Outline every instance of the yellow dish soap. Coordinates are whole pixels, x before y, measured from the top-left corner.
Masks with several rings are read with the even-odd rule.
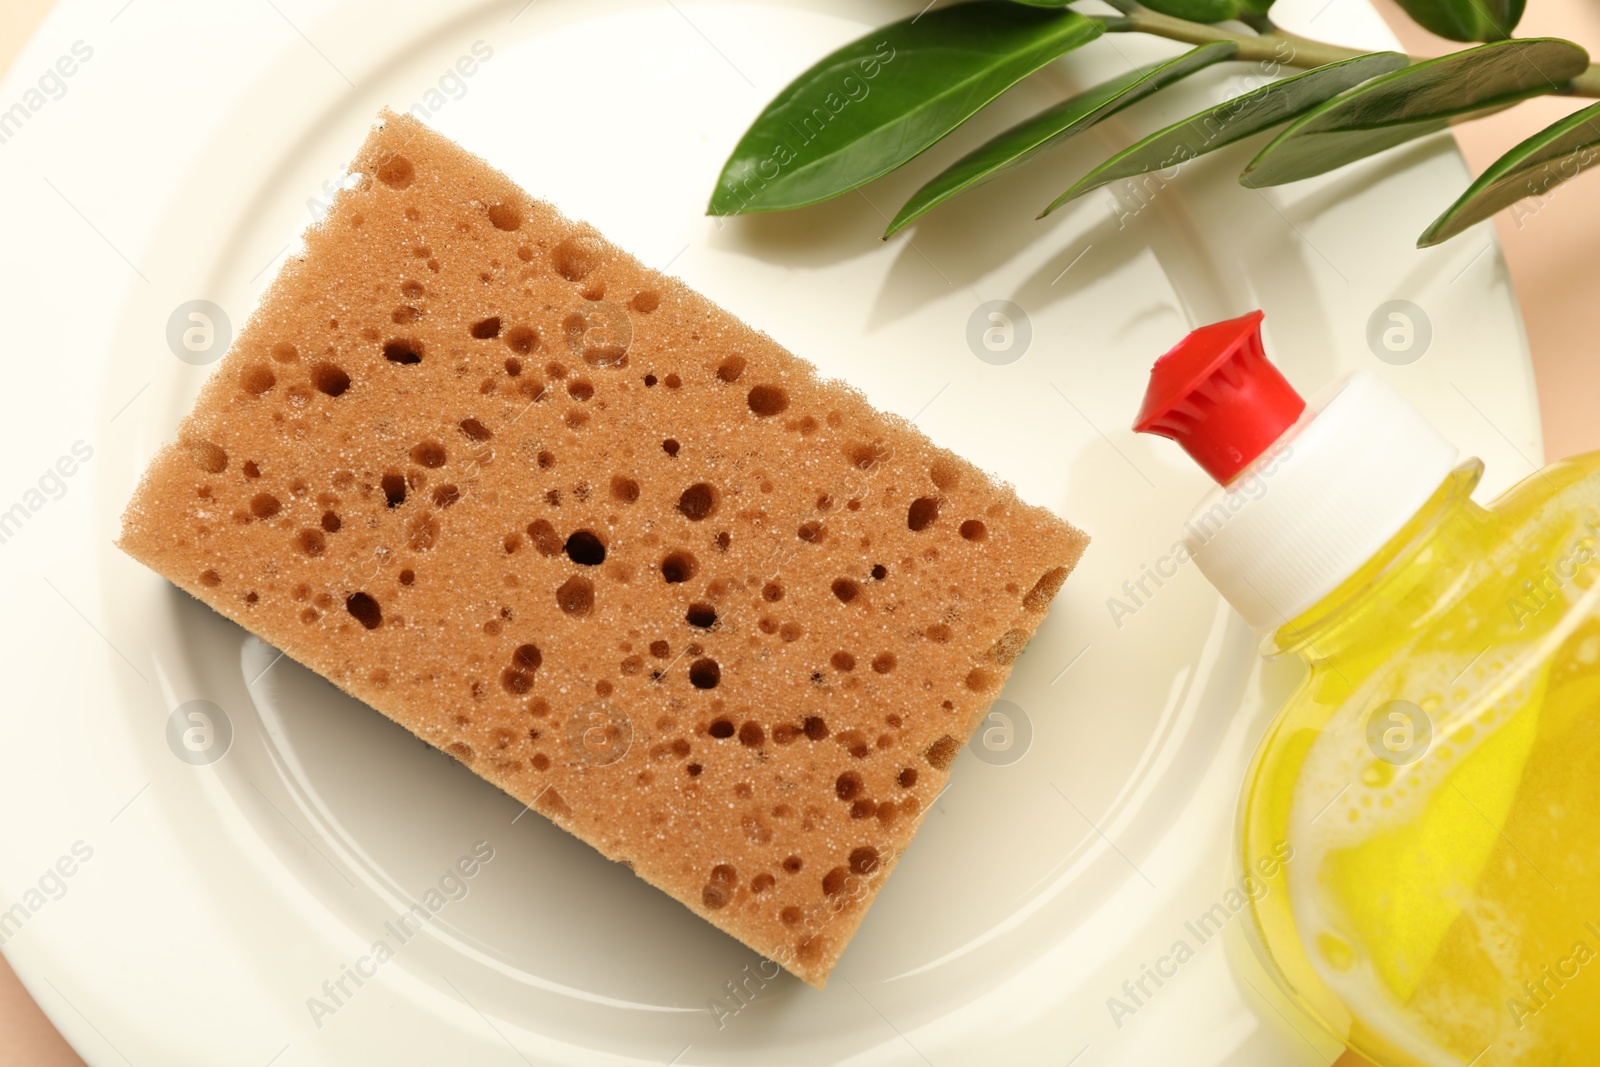
[[[1266,886],[1252,903],[1247,938],[1286,996],[1348,1046],[1383,1067],[1561,1067],[1600,1064],[1600,452],[1553,464],[1484,507],[1472,498],[1483,464],[1459,455],[1395,390],[1365,371],[1335,384],[1306,404],[1264,356],[1259,313],[1198,329],[1158,362],[1136,429],[1173,438],[1220,483],[1189,518],[1183,543],[1197,565],[1264,639],[1267,656],[1300,656],[1309,672],[1258,748],[1241,799],[1236,867]]]

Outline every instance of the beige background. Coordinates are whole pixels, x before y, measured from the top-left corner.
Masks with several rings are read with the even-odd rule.
[[[1562,185],[1536,214],[1503,212],[1495,221],[1522,307],[1538,380],[1548,456],[1553,458],[1600,448],[1600,420],[1592,414],[1600,395],[1600,361],[1591,356],[1600,319],[1600,300],[1595,299],[1595,279],[1584,268],[1600,244],[1600,178]],[[0,956],[0,1067],[82,1067],[82,1063],[45,1018]],[[1507,149],[1551,121],[1589,102],[1545,97],[1461,128],[1457,136],[1474,172],[1479,172]],[[1600,9],[1589,0],[1543,0],[1531,5],[1518,31],[1523,36],[1567,36],[1600,55]],[[5,71],[53,0],[0,0],[0,71]],[[1373,0],[1413,55],[1432,55],[1454,47],[1417,29],[1390,0]],[[1358,1067],[1365,1062],[1352,1055],[1342,1059],[1337,1067]]]
[[[0,1067],[83,1067],[82,1061],[57,1033],[29,996],[4,959],[0,956]],[[52,0],[0,0],[0,73],[5,72],[29,34],[51,4]]]

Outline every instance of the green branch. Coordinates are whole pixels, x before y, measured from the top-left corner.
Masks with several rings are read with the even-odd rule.
[[[1096,0],[1096,15],[1072,9],[1081,0],[972,0],[928,9],[880,28],[833,51],[785,87],[751,125],[726,162],[707,209],[714,215],[786,210],[830,200],[895,171],[971,120],[984,106],[1039,70],[1109,33],[1139,33],[1183,43],[1188,49],[1089,87],[992,137],[924,184],[890,222],[886,235],[1141,100],[1216,64],[1242,61],[1256,73],[1246,91],[1149,134],[1097,165],[1053,201],[1044,213],[1111,181],[1170,172],[1199,155],[1281,127],[1240,174],[1241,184],[1254,189],[1320,175],[1535,96],[1564,95],[1600,98],[1600,69],[1581,46],[1559,37],[1511,37],[1522,3],[1485,10],[1483,0],[1399,0],[1423,27],[1462,43],[1459,49],[1429,59],[1391,50],[1357,50],[1308,38],[1279,27],[1265,12],[1271,0]],[[1421,236],[1420,245],[1438,244],[1537,190],[1546,191],[1586,170],[1600,144],[1600,104],[1590,104],[1527,139],[1503,156]],[[871,92],[868,83],[893,62],[895,93]]]
[[[1309,69],[1354,58],[1366,52],[1313,40],[1277,27],[1267,16],[1251,16],[1248,22],[1259,32],[1249,33],[1236,31],[1221,25],[1198,23],[1156,12],[1132,0],[1117,0],[1112,5],[1124,13],[1117,16],[1095,16],[1107,32],[1138,32],[1195,45],[1224,41],[1234,43],[1238,49],[1235,59],[1239,61],[1273,63],[1300,69]],[[1592,65],[1572,81],[1568,95],[1600,98],[1600,65]]]
[[[1138,32],[1196,45],[1222,41],[1233,43],[1238,47],[1236,60],[1248,62],[1272,62],[1293,67],[1307,69],[1354,58],[1367,53],[1362,50],[1350,49],[1311,40],[1279,29],[1263,18],[1257,23],[1268,28],[1264,32],[1252,33],[1237,32],[1220,25],[1199,23],[1162,14],[1135,3],[1128,3],[1126,12],[1119,16],[1097,17],[1107,32]]]

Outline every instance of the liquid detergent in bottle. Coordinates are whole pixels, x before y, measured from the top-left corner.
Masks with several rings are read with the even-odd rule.
[[[1253,761],[1242,795],[1236,866],[1265,885],[1251,905],[1247,939],[1284,994],[1351,1048],[1384,1067],[1573,1067],[1600,1064],[1600,452],[1552,464],[1485,506],[1472,498],[1484,466],[1466,460],[1391,387],[1368,371],[1345,378],[1306,403],[1264,356],[1258,313],[1196,330],[1157,363],[1136,429],[1176,440],[1219,484],[1189,518],[1184,542],[1197,565],[1264,639],[1267,656],[1300,656],[1308,675],[1269,729]],[[1288,853],[1286,864],[1258,862]]]

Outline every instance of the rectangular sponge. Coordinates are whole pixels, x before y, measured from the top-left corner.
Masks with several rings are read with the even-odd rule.
[[[124,515],[121,548],[178,586],[450,755],[725,931],[820,989],[1086,543],[1085,536],[802,361],[679,282],[648,268],[412,118],[385,112],[352,168],[357,176],[281,274],[137,489]]]

